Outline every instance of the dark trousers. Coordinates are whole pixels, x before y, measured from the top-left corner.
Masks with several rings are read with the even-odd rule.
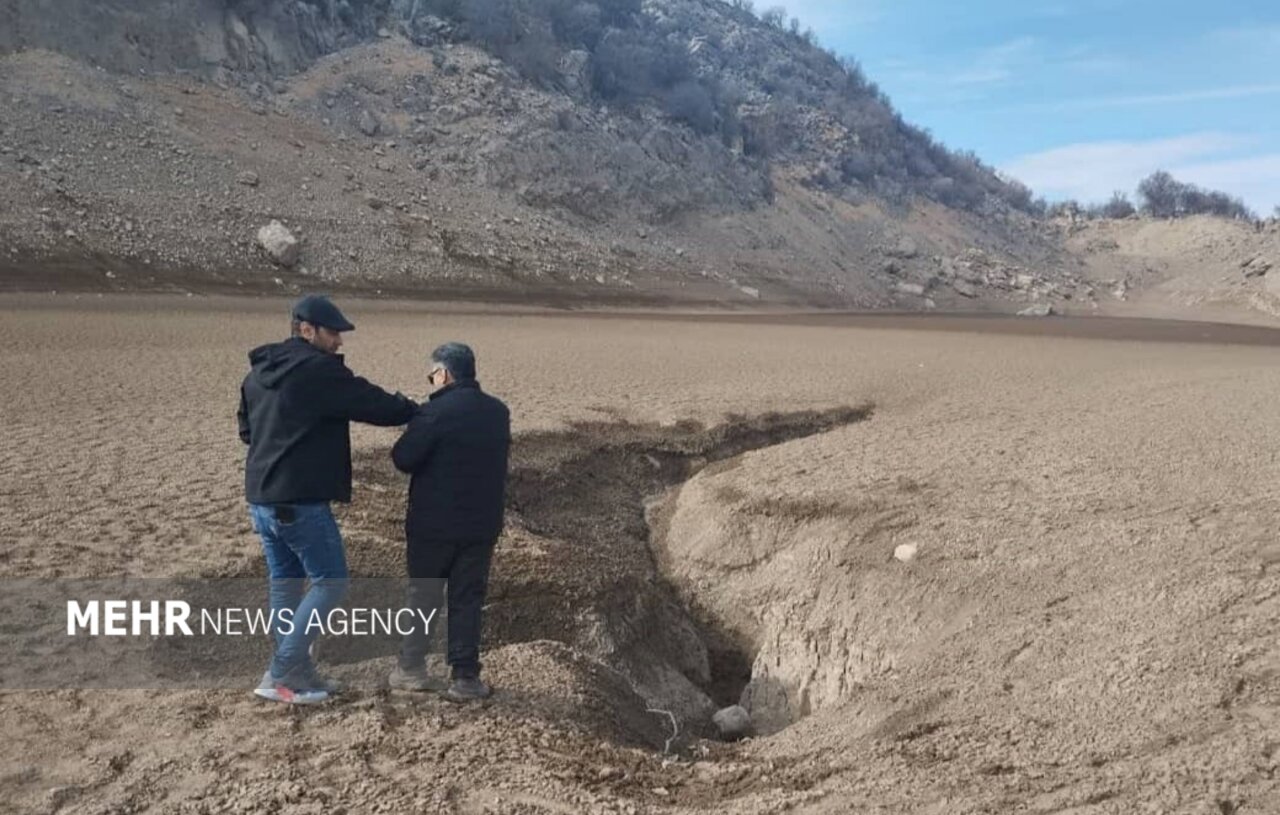
[[[431,609],[440,609],[443,604],[443,583],[447,580],[448,638],[447,661],[455,678],[480,676],[479,652],[482,624],[482,613],[495,540],[473,540],[451,541],[411,539],[407,547],[408,577],[423,580],[411,580],[408,592],[408,605],[429,615]],[[402,641],[400,663],[404,669],[421,668],[431,647],[430,630],[425,629],[420,622]]]

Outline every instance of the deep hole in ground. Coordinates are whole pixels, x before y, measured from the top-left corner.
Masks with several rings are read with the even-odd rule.
[[[685,603],[662,576],[651,550],[645,504],[710,465],[752,451],[823,432],[868,418],[872,409],[864,407],[729,417],[724,423],[708,428],[689,421],[670,427],[601,422],[577,425],[569,431],[533,435],[520,440],[514,453],[508,500],[509,508],[528,530],[543,537],[564,541],[582,554],[601,553],[630,560],[616,586],[625,592],[638,583],[654,605],[689,617],[706,648],[708,663],[705,675],[687,677],[719,706],[735,705],[750,677],[754,653],[694,603]],[[627,614],[627,603],[605,598],[603,606]]]
[[[566,430],[525,433],[514,439],[508,488],[508,525],[495,557],[485,621],[485,648],[549,640],[565,644],[619,671],[647,704],[677,714],[687,732],[710,734],[707,719],[714,708],[736,704],[751,675],[754,650],[699,607],[696,597],[683,596],[664,578],[651,549],[646,506],[708,466],[753,451],[824,432],[870,418],[873,408],[866,406],[730,417],[711,427],[690,421],[668,426],[614,422],[576,423]],[[353,504],[339,511],[354,577],[403,576],[406,479],[392,468],[386,449],[359,453],[355,458],[356,496]],[[325,650],[325,661],[352,663],[388,655],[369,651],[369,645],[349,642],[340,650]],[[260,560],[252,560],[222,576],[263,575]],[[244,659],[228,651],[218,659]]]

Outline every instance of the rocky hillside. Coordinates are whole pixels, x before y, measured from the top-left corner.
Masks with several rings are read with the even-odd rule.
[[[179,0],[169,3],[10,0],[0,7],[0,96],[9,114],[0,123],[0,284],[7,288],[167,288],[259,291],[319,286],[440,297],[598,302],[772,303],[875,308],[1093,309],[1116,298],[1066,247],[1058,231],[1029,216],[1030,194],[969,156],[950,152],[905,122],[857,68],[739,7],[705,0],[510,3],[506,0],[336,0],[280,3]]]

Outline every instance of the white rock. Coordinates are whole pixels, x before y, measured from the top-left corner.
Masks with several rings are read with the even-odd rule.
[[[1272,274],[1269,274],[1264,277],[1264,286],[1266,291],[1274,295],[1280,295],[1280,276]]]
[[[893,554],[894,558],[902,562],[909,562],[915,558],[918,550],[917,544],[902,544],[896,547]]]
[[[381,127],[380,121],[373,113],[366,109],[362,111],[357,120],[357,126],[361,132],[370,137],[375,136],[379,131]]]
[[[1017,316],[1034,317],[1045,317],[1050,316],[1056,313],[1051,304],[1043,303],[1029,306],[1017,312]]]
[[[278,220],[274,220],[257,231],[257,242],[277,264],[286,267],[291,267],[298,263],[300,252],[299,242],[295,236],[282,224]]]
[[[739,705],[735,705],[720,709],[713,715],[712,720],[724,740],[735,740],[750,735],[752,728],[751,716],[746,709]]]

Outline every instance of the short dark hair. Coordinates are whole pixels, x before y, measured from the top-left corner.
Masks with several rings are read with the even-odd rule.
[[[435,364],[447,369],[455,380],[463,380],[474,379],[476,375],[476,367],[475,354],[469,346],[458,342],[448,342],[438,347],[432,352],[431,361]]]

